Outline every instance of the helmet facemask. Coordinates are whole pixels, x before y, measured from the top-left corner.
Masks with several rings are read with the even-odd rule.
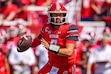
[[[49,23],[56,25],[59,25],[67,23],[66,21],[67,15],[66,17],[66,13],[49,13],[49,21],[48,19]],[[57,15],[58,15],[58,16],[57,17]]]

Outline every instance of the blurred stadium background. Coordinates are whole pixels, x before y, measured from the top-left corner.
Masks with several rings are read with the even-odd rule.
[[[47,10],[51,3],[59,2],[63,4],[64,4],[68,11],[68,22],[78,26],[79,30],[79,40],[77,43],[77,47],[81,42],[83,39],[91,40],[93,45],[97,44],[100,39],[101,39],[103,35],[107,35],[108,36],[110,40],[109,44],[111,45],[111,0],[0,0],[0,48],[2,48],[1,46],[3,43],[6,47],[4,52],[8,54],[7,57],[5,57],[7,60],[6,62],[5,60],[5,64],[8,63],[10,68],[7,69],[12,71],[8,72],[5,70],[5,67],[1,67],[6,65],[2,64],[0,64],[0,73],[3,74],[21,74],[21,73],[17,73],[12,69],[16,69],[21,72],[22,72],[21,68],[15,67],[14,65],[18,63],[14,63],[15,59],[14,59],[10,61],[9,56],[10,58],[11,49],[13,49],[14,44],[16,47],[18,39],[21,35],[26,34],[32,35],[34,39],[38,35],[43,25],[48,22],[48,14]],[[34,63],[32,64],[28,64],[28,66],[32,69],[27,71],[29,72],[25,74],[35,74],[37,73],[33,70],[39,71],[38,67],[37,67],[36,68]],[[37,56],[35,53],[36,52],[36,48],[32,48],[33,52],[34,55]],[[4,59],[2,58],[3,56],[0,55],[0,62],[1,60],[4,64]],[[36,66],[37,66],[37,62],[38,64],[36,57],[35,57]],[[80,72],[76,74],[82,74],[80,70]],[[20,62],[19,64],[23,64],[22,65],[24,64]],[[2,53],[1,51],[0,49],[0,53]],[[4,70],[2,70],[3,68],[4,68]],[[5,55],[7,54],[2,54]],[[20,55],[19,57],[21,57]],[[23,73],[24,74],[26,73]]]

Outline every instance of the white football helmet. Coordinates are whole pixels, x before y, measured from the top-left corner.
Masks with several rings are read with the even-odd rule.
[[[52,4],[48,11],[48,22],[54,25],[60,25],[66,23],[67,23],[66,20],[67,15],[67,11],[65,7],[60,3],[55,3],[53,4]],[[51,16],[54,14],[63,14],[63,16]],[[64,19],[59,22],[57,22],[58,17],[60,20],[61,18]]]

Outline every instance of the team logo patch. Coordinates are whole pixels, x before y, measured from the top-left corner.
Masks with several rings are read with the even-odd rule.
[[[68,74],[68,71],[64,71],[63,74]]]
[[[49,34],[51,34],[51,31],[49,27],[46,27],[45,29],[45,33],[46,32]]]

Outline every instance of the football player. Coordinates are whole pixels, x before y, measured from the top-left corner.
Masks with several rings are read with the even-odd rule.
[[[44,25],[39,36],[34,39],[32,43],[32,47],[36,47],[39,43],[43,44],[45,48],[49,51],[48,54],[49,60],[47,64],[37,73],[40,74],[74,74],[75,67],[74,62],[75,64],[75,57],[74,50],[76,42],[78,39],[78,29],[76,25],[74,25],[67,23],[67,11],[65,7],[60,3],[56,3],[52,4],[48,11],[48,16],[49,24],[44,24]]]

